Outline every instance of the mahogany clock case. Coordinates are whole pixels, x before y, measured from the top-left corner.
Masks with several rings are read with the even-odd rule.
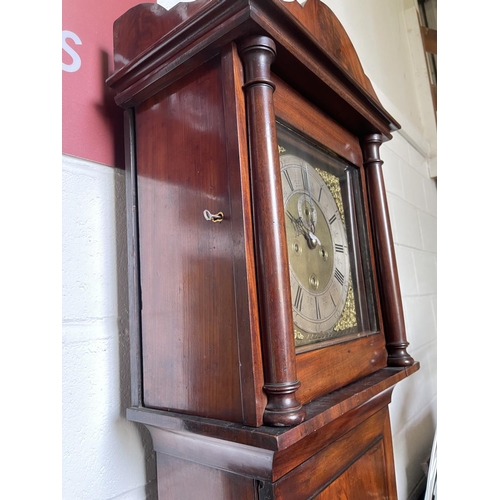
[[[126,109],[128,226],[133,380],[133,406],[177,412],[253,426],[299,424],[305,417],[304,405],[392,365],[402,373],[415,362],[406,352],[407,342],[378,147],[399,126],[379,103],[343,28],[330,10],[318,0],[309,0],[305,5],[277,0],[199,0],[180,4],[168,11],[153,3],[136,6],[114,22],[115,72],[107,82],[117,93],[116,102]],[[359,332],[295,350],[292,308],[279,168],[277,122],[317,146],[319,157],[325,152],[340,159],[352,171],[350,187],[345,187],[354,285],[361,322]],[[205,211],[224,214],[221,222],[206,221]]]
[[[116,103],[125,109],[127,201],[132,388],[132,405],[126,417],[148,426],[157,456],[159,498],[283,500],[397,498],[388,407],[394,385],[420,368],[409,354],[379,148],[399,126],[381,105],[344,29],[329,8],[318,0],[309,0],[304,4],[279,0],[196,0],[167,10],[156,4],[140,4],[124,14],[114,24],[115,73],[106,81],[116,92]],[[334,226],[347,236],[338,243],[329,227],[318,237],[314,216],[288,241],[279,147],[310,166],[305,171],[336,184],[325,195],[343,214],[342,225]],[[322,280],[335,275],[354,319],[346,323],[336,317],[335,334],[321,322],[327,306],[318,302],[307,312],[314,342],[295,342],[306,330],[299,325],[300,301],[292,295],[293,251],[302,249],[305,255],[303,279],[312,302]],[[298,210],[329,210],[309,182],[303,181],[296,200],[307,194],[309,201],[298,202],[292,215],[297,225]],[[306,266],[319,263],[318,256],[328,263],[328,272],[318,276]],[[331,236],[325,249],[317,241]]]

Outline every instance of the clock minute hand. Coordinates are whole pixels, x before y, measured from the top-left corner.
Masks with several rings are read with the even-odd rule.
[[[304,234],[302,227],[300,223],[300,220],[295,217],[291,214],[289,210],[287,210],[286,213],[288,216],[288,217],[292,222],[294,230],[295,228],[295,233],[298,234]]]
[[[314,235],[315,231],[315,227],[314,216],[315,209],[312,197],[309,176],[309,172],[308,168],[305,168],[306,175],[304,181],[304,186],[307,190],[307,194],[309,199],[310,212],[308,217],[308,221],[311,228],[310,234]],[[319,241],[318,239],[318,242],[320,245]]]

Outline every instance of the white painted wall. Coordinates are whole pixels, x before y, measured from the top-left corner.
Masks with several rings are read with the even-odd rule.
[[[384,172],[397,259],[409,346],[408,352],[421,363],[421,370],[396,386],[390,410],[392,424],[398,493],[401,500],[409,498],[412,493],[416,494],[421,491],[425,478],[421,466],[430,452],[437,421],[437,340],[436,318],[437,312],[437,226],[436,183],[428,177],[428,165],[424,157],[396,133],[394,139],[383,146]]]
[[[63,155],[62,201],[63,205],[63,291],[62,358],[63,380],[62,400],[63,404],[63,500],[103,500],[107,499],[136,500],[147,498],[145,485],[155,478],[155,465],[147,431],[125,419],[125,408],[130,405],[130,390],[128,336],[126,239],[125,233],[124,172],[120,170]]]
[[[125,419],[124,412],[129,403],[126,259],[123,171],[63,155],[63,412],[63,500],[139,500],[155,498],[155,465],[147,431]],[[436,418],[436,186],[428,174],[429,162],[435,152],[435,138],[422,116],[426,97],[412,66],[415,57],[410,44],[408,0],[358,0],[354,2],[327,0],[353,40],[365,70],[384,105],[403,126],[404,130],[395,134],[393,141],[383,146],[384,169],[398,262],[410,348],[409,352],[422,364],[421,370],[395,388],[391,411],[399,500],[410,498],[424,477],[420,464],[430,451]],[[162,0],[162,4],[170,8],[176,1]]]

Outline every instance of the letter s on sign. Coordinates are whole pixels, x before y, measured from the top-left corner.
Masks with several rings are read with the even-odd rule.
[[[62,67],[63,71],[70,72],[75,72],[79,70],[81,66],[81,59],[77,52],[70,46],[68,45],[67,40],[68,38],[72,40],[75,44],[80,45],[82,44],[81,40],[74,32],[62,30],[62,48],[72,59],[72,63],[68,64],[62,63]]]

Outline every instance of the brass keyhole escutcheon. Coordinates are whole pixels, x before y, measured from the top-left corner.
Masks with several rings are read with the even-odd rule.
[[[203,214],[205,219],[208,221],[211,221],[215,223],[221,223],[224,218],[224,215],[222,211],[220,211],[216,214],[212,214],[209,210],[204,210]]]

